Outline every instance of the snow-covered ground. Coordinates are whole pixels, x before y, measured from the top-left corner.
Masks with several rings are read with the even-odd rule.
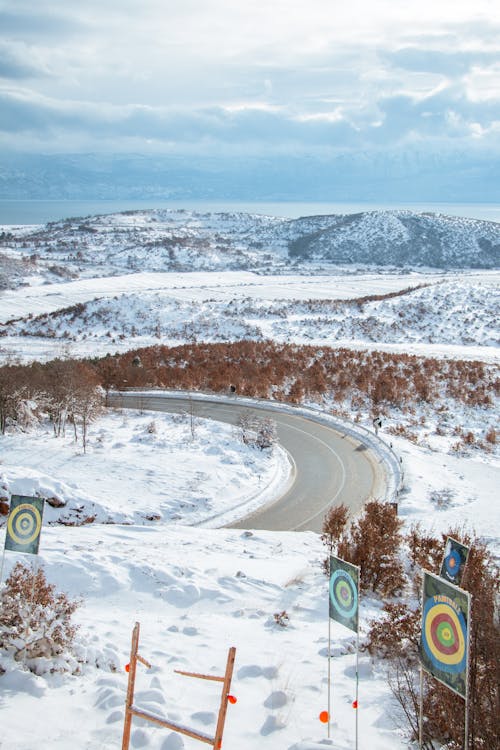
[[[58,509],[47,505],[39,558],[51,582],[84,602],[78,611],[78,655],[83,661],[80,675],[34,675],[4,658],[7,673],[1,678],[2,746],[19,750],[34,750],[42,736],[45,746],[59,750],[115,748],[121,743],[131,630],[136,621],[142,623],[140,653],[154,665],[150,671],[140,666],[135,704],[183,725],[210,733],[214,731],[219,694],[210,684],[175,675],[173,669],[222,674],[229,646],[237,646],[236,663],[232,690],[239,702],[229,708],[224,746],[241,750],[311,748],[326,738],[326,730],[317,717],[327,706],[328,593],[320,561],[326,555],[317,534],[248,532],[187,527],[244,502],[266,501],[286,478],[286,461],[279,451],[263,452],[244,446],[230,427],[185,416],[124,412],[108,413],[91,427],[87,455],[69,434],[61,440],[42,428],[30,435],[9,434],[1,439],[0,494],[40,494],[67,503]],[[405,489],[400,500],[400,514],[408,524],[418,520],[437,531],[461,523],[497,546],[498,511],[495,507],[500,468],[492,459],[451,456],[389,436],[405,465]],[[360,746],[389,750],[407,747],[384,677],[383,665],[360,655]],[[333,646],[332,741],[341,750],[354,746],[354,635],[332,622]],[[131,746],[169,750],[198,747],[195,740],[134,720]],[[383,603],[366,597],[361,604],[361,637]],[[275,622],[274,614],[285,610],[291,619],[285,628]],[[5,577],[19,555],[8,552],[5,559]],[[58,519],[83,526],[49,525]]]
[[[45,360],[59,356],[94,356],[158,344],[176,345],[188,341],[232,341],[248,338],[404,352],[426,355],[498,362],[498,320],[500,273],[491,271],[444,274],[340,274],[329,276],[259,276],[246,272],[166,274],[145,273],[48,285],[38,285],[2,293],[0,316],[0,363],[8,358]],[[374,295],[398,295],[382,299],[362,301]]]
[[[220,694],[216,684],[176,675],[174,669],[222,675],[229,646],[237,647],[232,693],[239,699],[228,711],[224,747],[240,750],[316,750],[329,746],[342,750],[353,747],[355,726],[354,634],[332,622],[332,727],[330,744],[318,716],[327,706],[328,591],[321,564],[325,551],[317,534],[213,529],[214,517],[222,523],[244,507],[267,501],[287,481],[289,466],[281,450],[260,452],[242,444],[231,428],[195,418],[111,411],[91,426],[86,455],[72,437],[54,438],[48,428],[0,436],[0,496],[42,494],[61,507],[46,506],[39,558],[23,558],[45,567],[49,580],[83,603],[77,611],[80,674],[33,674],[4,657],[5,674],[0,677],[1,749],[106,750],[121,746],[131,631],[136,620],[141,622],[140,654],[154,665],[150,671],[139,665],[136,705],[203,732],[213,733]],[[341,343],[331,329],[340,325],[350,345],[499,362],[494,320],[499,278],[497,272],[463,272],[451,274],[340,274],[336,276],[261,276],[241,271],[234,273],[160,274],[140,273],[119,277],[33,286],[1,294],[1,320],[25,318],[0,339],[0,362],[13,355],[28,361],[71,351],[73,355],[123,350],[159,340],[135,312],[140,301],[172,327],[183,318],[194,323],[196,306],[208,318],[207,341],[216,329],[229,337],[235,320],[278,340]],[[438,434],[427,409],[423,425],[415,413],[416,444],[382,430],[403,460],[405,483],[398,509],[407,526],[418,521],[437,532],[462,524],[476,531],[498,554],[500,464],[496,453],[472,449],[465,455],[449,451],[454,437]],[[409,747],[385,679],[383,663],[360,654],[359,710],[360,749],[397,750]],[[134,719],[131,748],[194,749],[201,743]],[[35,316],[87,301],[84,319],[72,322],[60,315],[48,319],[56,338],[20,334],[19,327],[37,326]],[[111,341],[96,313],[105,301],[117,322],[136,325],[136,335]],[[392,299],[367,302],[357,309],[328,307],[328,302],[384,294],[428,283],[432,285]],[[383,603],[375,598],[361,598],[361,640]],[[453,416],[466,428],[479,429],[482,414],[469,426],[470,411]],[[6,552],[3,579],[21,556]],[[287,611],[288,626],[277,625],[273,614]],[[306,310],[309,299],[323,301],[325,308]],[[484,414],[484,430],[499,415]],[[393,327],[403,318],[409,335]],[[232,318],[224,313],[230,301],[236,312]],[[360,330],[363,318],[374,321]]]
[[[125,411],[121,414],[108,413],[92,426],[90,445],[84,454],[68,428],[66,437],[55,440],[50,428],[31,434],[8,434],[2,441],[2,462],[0,466],[0,493],[3,486],[15,494],[28,495],[32,492],[66,503],[54,509],[48,506],[46,523],[83,524],[90,518],[97,523],[141,524],[147,522],[166,524],[180,521],[189,525],[222,525],[229,521],[232,513],[241,518],[256,501],[272,500],[288,482],[291,468],[287,455],[278,445],[272,452],[256,450],[242,442],[236,428],[202,419],[190,414],[172,415],[149,413],[134,415]],[[20,463],[21,469],[8,467]]]

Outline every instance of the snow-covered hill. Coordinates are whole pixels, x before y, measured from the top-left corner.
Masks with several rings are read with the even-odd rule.
[[[309,220],[300,219],[294,224],[297,236],[289,245],[290,256],[339,263],[357,263],[378,265],[411,266],[425,266],[441,268],[458,268],[462,267],[485,268],[497,267],[500,261],[500,226],[494,223],[427,213],[417,214],[407,211],[381,211],[329,217],[322,223],[315,216]]]
[[[293,220],[242,213],[201,213],[179,210],[149,210],[65,220],[22,231],[6,228],[0,235],[0,275],[3,289],[20,284],[19,272],[11,269],[6,259],[15,257],[25,259],[25,283],[48,282],[75,277],[104,276],[133,271],[253,270],[263,274],[296,272],[306,274],[341,265],[352,269],[353,265],[405,268],[430,267],[444,269],[469,268],[498,268],[500,258],[500,223],[432,214],[418,214],[407,211],[378,211],[347,215],[315,216]]]
[[[299,295],[294,299],[275,298],[263,288],[260,297],[245,296],[246,286],[241,287],[240,295],[228,299],[224,294],[217,295],[212,288],[193,290],[191,298],[175,298],[179,290],[139,291],[95,299],[34,317],[28,316],[7,324],[0,324],[0,346],[7,347],[17,340],[16,348],[29,349],[35,336],[56,354],[55,347],[71,344],[74,354],[90,351],[96,354],[158,343],[233,341],[244,339],[326,343],[395,345],[424,344],[462,347],[462,356],[466,356],[466,347],[498,347],[498,313],[500,298],[497,275],[469,279],[465,274],[448,281],[429,276],[426,284],[386,294],[339,300],[342,278],[330,286],[331,299],[306,300]],[[377,277],[371,280],[372,293],[377,289]],[[19,337],[24,337],[24,344],[19,344]]]

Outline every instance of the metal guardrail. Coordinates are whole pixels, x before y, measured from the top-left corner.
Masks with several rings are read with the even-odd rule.
[[[185,398],[194,401],[216,401],[227,404],[232,404],[236,402],[240,405],[256,409],[260,408],[283,413],[299,414],[312,421],[325,425],[356,439],[368,446],[380,457],[385,469],[386,483],[386,494],[383,502],[396,502],[403,487],[404,475],[402,460],[386,442],[362,425],[355,424],[326,413],[318,408],[236,395],[226,395],[202,391],[189,391],[148,388],[127,388],[120,391],[111,391],[107,393],[106,406],[120,408],[119,398],[121,393],[131,393],[147,396],[151,395],[167,398]]]

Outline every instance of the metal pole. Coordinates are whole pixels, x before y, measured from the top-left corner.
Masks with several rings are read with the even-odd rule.
[[[418,738],[419,746],[419,750],[422,750],[423,746],[423,688],[424,684],[423,671],[422,665],[420,665],[420,684],[419,707],[419,740]]]
[[[2,561],[0,569],[0,588],[3,581],[3,576],[5,557],[5,542],[4,544],[3,553],[2,557]]]
[[[468,684],[466,688],[465,709],[465,716],[464,739],[464,750],[468,750],[469,722],[468,698]]]
[[[466,678],[465,710],[464,729],[464,750],[468,750],[469,742],[469,694],[470,672],[469,668],[470,658],[470,637],[472,613],[472,597],[469,593],[469,616],[467,624],[467,645],[466,643],[467,653]]]
[[[358,750],[358,723],[359,705],[358,701],[359,693],[358,687],[359,687],[359,632],[359,625],[358,628],[356,646],[356,684],[355,695],[356,707],[355,736],[355,746],[356,750]]]
[[[328,716],[327,731],[327,737],[330,738],[331,709],[331,619],[329,615],[328,620],[328,674],[327,681],[328,679],[327,692],[328,690],[327,699]]]
[[[26,668],[26,663],[30,622],[35,612],[35,594],[36,578],[37,572],[41,569],[37,558],[37,568],[35,568],[35,562],[31,565],[32,583],[31,596],[29,604],[31,610],[26,619],[24,634],[24,642],[23,667]]]

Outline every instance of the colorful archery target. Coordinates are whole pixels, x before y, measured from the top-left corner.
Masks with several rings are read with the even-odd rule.
[[[423,647],[432,663],[439,669],[451,673],[459,673],[466,667],[466,624],[462,614],[457,612],[449,603],[435,603],[429,599],[424,608],[422,641]]]
[[[350,618],[356,611],[358,602],[357,589],[355,583],[347,572],[343,570],[337,570],[332,575],[330,581],[330,594],[332,605],[341,617]]]
[[[336,557],[330,557],[330,566],[329,596],[330,604],[330,618],[336,620],[355,632],[358,630],[358,608],[359,604],[358,597],[359,573],[359,568]]]
[[[469,641],[469,621],[470,597],[467,592],[433,574],[424,571],[423,582],[423,597],[420,653],[422,665],[433,676],[462,697],[466,697]]]
[[[43,499],[39,498],[32,498],[20,496],[12,496],[10,511],[7,523],[7,530],[5,544],[5,549],[33,554],[37,554],[42,523],[43,507]]]
[[[444,579],[456,585],[460,584],[463,572],[467,559],[469,548],[448,536],[446,543],[440,574]]]

